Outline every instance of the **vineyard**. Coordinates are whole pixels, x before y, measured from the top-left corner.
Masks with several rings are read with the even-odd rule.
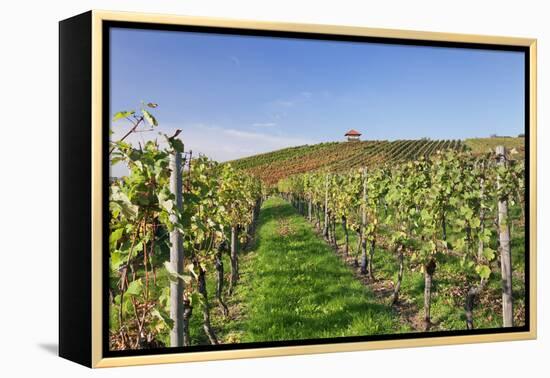
[[[118,112],[113,122],[128,121],[129,129],[120,140],[110,142],[110,164],[124,164],[129,174],[111,182],[109,190],[109,349],[114,350],[145,349],[179,346],[351,336],[422,331],[507,327],[525,324],[524,213],[525,169],[520,150],[511,153],[501,146],[488,152],[480,142],[413,140],[331,143],[294,147],[221,164],[201,155],[193,156],[178,137],[180,132],[133,146],[127,139],[133,133],[159,126],[152,113],[157,105],[151,102],[134,111]]]
[[[245,170],[258,177],[268,185],[276,185],[279,180],[292,175],[319,170],[335,172],[361,167],[376,167],[382,163],[395,164],[433,156],[439,151],[451,150],[456,151],[470,151],[475,154],[484,154],[501,144],[511,151],[514,147],[517,153],[516,157],[521,159],[524,155],[524,138],[476,138],[463,141],[459,140],[432,140],[428,139],[385,141],[335,142],[324,143],[287,148],[241,159],[230,162],[234,168]]]
[[[396,165],[390,164],[373,169],[364,168],[340,174],[328,173],[310,173],[292,176],[277,183],[279,192],[304,215],[337,251],[341,248],[344,258],[350,257],[360,273],[372,282],[380,278],[375,276],[374,256],[379,249],[394,256],[396,269],[385,278],[391,281],[391,304],[398,304],[404,274],[420,271],[424,275],[423,312],[423,330],[429,330],[432,325],[431,316],[432,289],[436,284],[434,278],[438,270],[443,271],[442,278],[451,291],[462,293],[459,301],[464,299],[464,316],[468,330],[474,328],[473,312],[474,304],[487,286],[502,284],[502,326],[512,326],[515,318],[523,318],[525,314],[513,313],[512,245],[521,245],[524,239],[524,165],[522,160],[511,160],[501,147],[496,154],[474,155],[470,153],[449,151],[437,154],[433,157]],[[344,236],[343,245],[338,245],[337,224]],[[519,261],[516,277],[520,277],[524,261],[521,255]],[[519,292],[524,290],[523,277],[515,283]],[[509,216],[515,212],[517,217]]]

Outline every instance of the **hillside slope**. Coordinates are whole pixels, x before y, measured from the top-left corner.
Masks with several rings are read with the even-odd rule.
[[[474,153],[485,153],[495,149],[497,145],[502,145],[511,150],[514,149],[517,153],[517,158],[524,158],[525,152],[525,137],[493,137],[491,138],[476,138],[468,139],[464,140],[464,144]]]
[[[295,174],[323,169],[327,169],[334,172],[356,167],[371,166],[386,162],[393,163],[415,159],[421,156],[429,156],[440,150],[448,149],[463,150],[467,147],[459,140],[422,140],[371,141],[351,142],[333,142],[287,148],[267,153],[252,156],[230,162],[234,167],[245,170],[259,177],[267,184],[276,184],[279,179]]]
[[[396,163],[416,159],[422,156],[428,157],[440,150],[451,149],[463,151],[469,150],[475,153],[483,153],[491,150],[497,145],[504,145],[510,149],[514,148],[518,152],[517,157],[522,159],[524,155],[524,138],[475,138],[463,140],[430,140],[426,139],[414,140],[342,142],[332,142],[292,147],[235,160],[230,162],[234,167],[245,170],[259,177],[268,185],[275,185],[279,179],[295,174],[323,169],[335,172],[362,166],[371,167],[381,163]]]

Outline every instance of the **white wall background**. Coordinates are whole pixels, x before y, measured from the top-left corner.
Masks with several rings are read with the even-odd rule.
[[[355,376],[451,377],[478,376],[544,376],[550,354],[548,314],[543,315],[548,301],[550,278],[545,272],[550,262],[546,254],[549,244],[546,234],[550,229],[548,194],[550,187],[545,152],[550,139],[546,125],[549,117],[550,31],[546,1],[471,0],[451,1],[426,0],[376,1],[234,0],[230,1],[200,0],[102,0],[42,1],[13,0],[2,2],[0,66],[0,155],[0,223],[0,373],[3,377],[49,375],[73,377],[90,376],[112,377],[127,374],[133,377],[197,376],[206,377],[217,375],[246,377]],[[448,32],[535,37],[539,40],[538,121],[539,141],[539,239],[538,256],[539,339],[535,341],[376,351],[127,368],[92,371],[56,357],[57,319],[58,173],[57,169],[58,123],[58,21],[90,9],[104,9],[311,23],[322,23]]]

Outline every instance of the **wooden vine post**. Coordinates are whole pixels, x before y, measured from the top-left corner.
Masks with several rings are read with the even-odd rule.
[[[368,172],[366,166],[362,170],[362,196],[361,217],[361,233],[360,237],[361,249],[361,265],[360,270],[361,274],[367,274],[367,263],[368,265],[367,256],[366,236],[367,214],[367,203],[368,197],[367,186]]]
[[[308,221],[311,222],[312,222],[312,202],[311,195],[308,195]]]
[[[184,346],[184,281],[178,278],[170,282],[170,317],[173,321],[173,327],[170,334],[170,346],[175,347]],[[170,184],[170,190],[175,197],[175,204],[176,212],[181,212],[183,204],[182,181],[182,157],[180,152],[174,152],[170,157],[169,167],[171,171]],[[170,263],[173,271],[180,275],[184,274],[184,262],[183,237],[178,229],[174,228],[170,233]],[[171,214],[171,222],[177,222],[177,214]]]
[[[329,181],[329,175],[327,174],[325,178],[325,188],[324,209],[324,223],[323,236],[327,239],[328,239],[329,231],[329,222],[328,205],[328,201]]]
[[[503,327],[513,327],[513,310],[512,287],[511,249],[510,242],[510,228],[508,218],[508,201],[507,196],[500,196],[498,199],[498,223],[499,237],[500,255],[502,282],[502,305]],[[506,166],[506,152],[504,146],[497,146],[496,150],[497,158],[497,164],[500,166]],[[500,189],[503,184],[499,177],[497,180],[497,188]]]
[[[480,234],[483,235],[485,228],[485,209],[483,205],[485,193],[485,180],[483,175],[480,179],[480,198],[481,202],[479,218],[480,220]],[[485,247],[483,238],[479,238],[478,251],[478,260],[482,259],[483,252]],[[485,169],[485,165],[483,161],[479,164],[481,164],[481,174],[484,175]]]

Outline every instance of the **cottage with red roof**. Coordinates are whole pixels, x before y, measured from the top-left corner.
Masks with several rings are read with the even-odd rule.
[[[344,135],[346,136],[348,141],[359,141],[360,139],[361,133],[353,129],[351,129]]]

